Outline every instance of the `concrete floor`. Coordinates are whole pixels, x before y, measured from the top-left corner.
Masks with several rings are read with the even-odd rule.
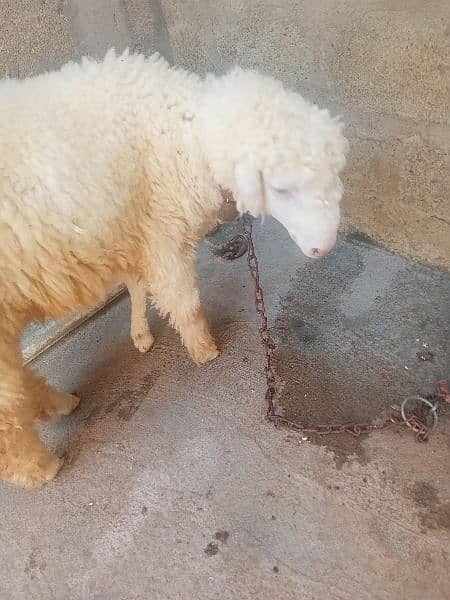
[[[40,358],[35,366],[59,387],[81,394],[81,407],[69,418],[44,429],[49,444],[69,457],[56,481],[29,493],[0,483],[0,599],[232,599],[443,599],[449,597],[450,519],[450,420],[444,406],[437,431],[428,444],[418,444],[409,431],[379,433],[357,440],[349,437],[320,440],[272,428],[264,422],[263,353],[259,343],[250,284],[244,258],[228,263],[214,257],[214,248],[231,235],[236,226],[231,224],[205,242],[199,253],[202,290],[209,321],[223,351],[218,361],[199,369],[191,363],[171,327],[149,311],[157,342],[150,355],[138,355],[128,338],[129,304],[125,297]],[[282,385],[279,410],[306,421],[381,416],[390,404],[415,391],[429,393],[436,378],[447,377],[450,275],[410,263],[356,237],[342,241],[331,255],[319,262],[306,262],[276,222],[254,227],[270,318],[279,344],[277,365]],[[416,353],[432,351],[432,361],[420,361]]]

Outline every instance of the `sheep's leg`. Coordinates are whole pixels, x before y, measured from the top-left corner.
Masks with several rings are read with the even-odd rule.
[[[80,401],[78,397],[69,393],[59,392],[45,382],[46,381],[31,369],[26,369],[26,381],[29,393],[35,408],[35,419],[41,421],[46,421],[55,419],[70,414],[78,405]]]
[[[19,421],[14,425],[6,424],[0,420],[0,477],[6,481],[27,488],[37,487],[54,478],[62,466],[64,459],[49,452],[33,427],[31,421]]]
[[[39,437],[33,426],[33,421],[36,416],[39,406],[30,395],[30,390],[35,384],[28,379],[29,374],[23,369],[19,350],[13,354],[10,345],[0,341],[0,477],[5,480],[24,487],[34,487],[54,478],[63,463],[63,459],[49,452]]]
[[[169,314],[171,324],[178,330],[183,342],[191,357],[198,364],[202,364],[214,359],[218,356],[219,352],[209,330],[201,309],[199,295],[193,258],[175,251],[167,252],[167,263],[158,265],[157,268],[153,268],[149,277],[149,286],[154,302],[161,314],[165,315]]]
[[[154,341],[153,335],[151,334],[146,313],[147,303],[147,287],[143,281],[137,278],[131,277],[127,280],[127,287],[130,295],[131,303],[131,326],[130,331],[131,337],[135,346],[139,351],[144,353],[150,350],[153,345]]]
[[[200,307],[198,309],[189,314],[185,320],[174,317],[171,312],[173,322],[178,322],[177,328],[180,333],[183,342],[193,361],[200,365],[215,359],[220,353],[214,340],[211,335],[207,324]]]

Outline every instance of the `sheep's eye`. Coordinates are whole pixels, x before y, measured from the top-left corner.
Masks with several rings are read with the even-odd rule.
[[[271,189],[276,193],[282,195],[287,195],[291,193],[291,190],[290,190],[286,188],[280,188],[272,186],[271,185]]]

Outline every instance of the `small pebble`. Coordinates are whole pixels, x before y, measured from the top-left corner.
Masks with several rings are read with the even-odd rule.
[[[276,573],[280,572],[279,571],[279,568],[276,566],[273,567],[273,572]]]

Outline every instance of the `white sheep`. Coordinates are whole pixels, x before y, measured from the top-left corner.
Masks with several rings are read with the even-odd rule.
[[[339,174],[344,165],[347,145],[339,122],[267,76],[235,68],[224,76],[203,78],[169,66],[161,57],[108,53],[100,64],[84,58],[81,64],[70,63],[58,71],[23,80],[3,80],[0,85],[0,477],[28,488],[54,478],[64,460],[46,450],[32,423],[69,414],[80,401],[74,396],[56,391],[21,361],[20,337],[25,324],[48,317],[55,319],[98,302],[117,282],[127,283],[132,303],[131,335],[138,350],[147,351],[154,341],[145,314],[147,290],[161,313],[169,316],[193,360],[200,364],[217,357],[218,352],[201,310],[195,271],[195,249],[206,233],[216,225],[222,202],[221,188],[233,192],[239,211],[257,215],[271,214],[285,226],[305,254],[316,258],[327,252],[335,242],[342,191]]]

